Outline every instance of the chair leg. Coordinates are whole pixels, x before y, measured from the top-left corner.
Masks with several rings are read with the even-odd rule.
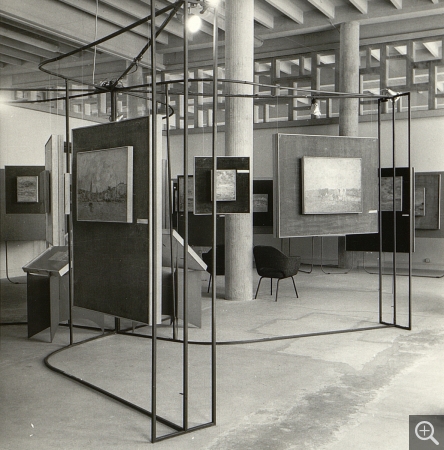
[[[271,282],[270,289],[270,295],[272,295],[272,284],[273,278],[270,278],[270,284]]]
[[[255,300],[257,297],[257,296],[261,282],[263,277],[261,277],[258,284],[255,296]]]
[[[280,279],[278,277],[277,281],[276,294],[275,300],[277,303],[278,293],[279,283]]]
[[[211,285],[212,275],[210,274],[208,286],[207,293],[209,293],[210,287]]]
[[[293,276],[291,277],[293,282],[293,283],[296,294],[297,299],[298,298],[298,294],[295,283]]]

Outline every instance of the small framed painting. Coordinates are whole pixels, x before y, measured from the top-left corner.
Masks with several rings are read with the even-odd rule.
[[[17,176],[17,203],[39,203],[38,188],[38,176]]]

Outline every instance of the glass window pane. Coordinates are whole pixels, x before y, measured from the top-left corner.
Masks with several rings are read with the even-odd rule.
[[[404,86],[406,83],[406,63],[405,59],[387,59],[387,71],[388,75],[387,82],[387,86]]]
[[[429,69],[427,68],[425,69],[413,69],[413,80],[414,84],[428,83],[429,81]]]

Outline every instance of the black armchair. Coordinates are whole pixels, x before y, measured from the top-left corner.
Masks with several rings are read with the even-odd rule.
[[[272,295],[272,282],[273,278],[277,279],[276,297],[274,301],[277,301],[278,294],[279,280],[291,277],[297,298],[298,298],[298,294],[293,276],[297,274],[300,266],[300,256],[289,257],[277,249],[271,246],[254,246],[253,251],[257,272],[260,277],[255,297],[256,299],[259,290],[260,284],[263,278],[271,278],[271,291],[270,295]]]
[[[225,245],[216,245],[216,275],[225,275]],[[211,249],[206,253],[202,253],[202,259],[207,266],[206,270],[210,275],[209,281],[208,288],[207,292],[209,292],[212,278],[213,266],[213,249]]]

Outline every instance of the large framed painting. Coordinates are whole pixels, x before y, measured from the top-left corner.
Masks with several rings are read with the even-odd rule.
[[[39,203],[39,197],[38,193],[39,191],[39,187],[38,183],[39,177],[37,176],[17,176],[17,203]]]
[[[133,148],[129,146],[81,152],[77,153],[77,221],[133,223]]]
[[[304,156],[302,159],[302,210],[303,214],[335,214],[362,213],[362,183],[361,179],[362,167],[362,158],[333,157],[318,157]]]
[[[342,136],[280,134],[275,134],[274,143],[273,205],[274,215],[273,227],[275,236],[279,238],[286,238],[304,236],[333,236],[350,234],[373,233],[378,232],[378,179],[379,155],[377,139]]]

